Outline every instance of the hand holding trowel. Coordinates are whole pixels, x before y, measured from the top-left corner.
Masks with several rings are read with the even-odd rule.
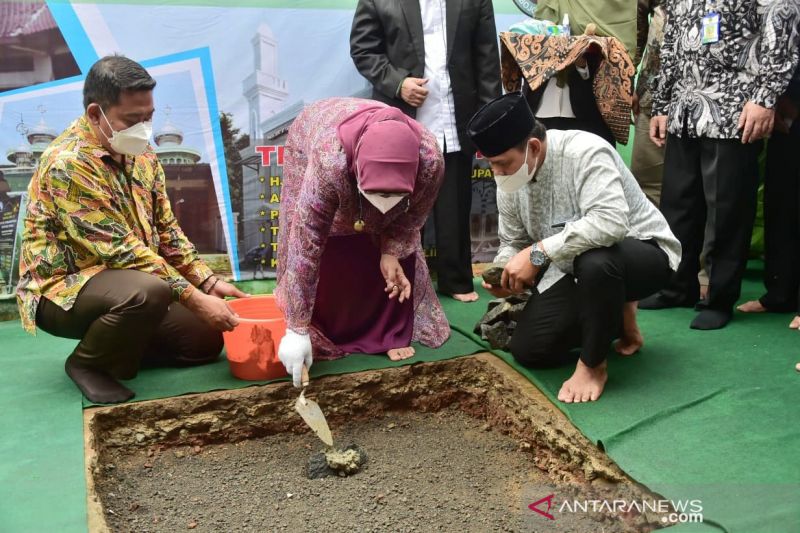
[[[302,371],[302,390],[300,395],[295,403],[295,409],[300,415],[306,423],[327,446],[333,448],[333,441],[330,429],[319,405],[315,402],[304,397],[305,390],[309,383],[309,376],[307,367],[303,364]]]

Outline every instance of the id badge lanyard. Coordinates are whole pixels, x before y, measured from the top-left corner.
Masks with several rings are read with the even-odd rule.
[[[706,2],[704,6],[704,13],[701,18],[702,44],[704,45],[716,43],[720,40],[720,15],[715,6],[711,7],[708,6],[709,2]],[[716,5],[715,0],[712,4]]]

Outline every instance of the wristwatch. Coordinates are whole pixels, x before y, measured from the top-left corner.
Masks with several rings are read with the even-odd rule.
[[[545,252],[540,243],[541,242],[536,242],[532,247],[530,254],[530,260],[533,265],[538,267],[543,268],[550,264],[550,258]]]

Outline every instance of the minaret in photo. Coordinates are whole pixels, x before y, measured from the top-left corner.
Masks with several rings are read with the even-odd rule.
[[[251,142],[258,144],[261,140],[261,125],[273,115],[281,111],[288,96],[287,82],[278,76],[278,43],[272,31],[268,25],[262,23],[251,40],[253,48],[254,72],[243,81],[243,92],[248,101],[249,109],[248,123]]]

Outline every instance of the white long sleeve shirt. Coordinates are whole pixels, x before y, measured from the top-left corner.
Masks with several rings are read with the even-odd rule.
[[[446,15],[446,0],[420,0],[424,41],[424,78],[428,79],[426,87],[429,91],[426,100],[417,110],[416,119],[434,134],[441,149],[452,152],[461,150],[456,127],[455,109],[451,84],[447,68]]]
[[[546,158],[534,180],[515,193],[497,192],[500,247],[494,262],[503,264],[524,249],[540,240],[552,262],[536,288],[541,294],[565,275],[573,273],[573,261],[580,254],[591,249],[611,246],[626,237],[642,240],[654,240],[666,254],[671,268],[676,271],[681,258],[681,245],[671,231],[664,217],[646,197],[619,154],[605,141],[589,132],[548,130]]]

